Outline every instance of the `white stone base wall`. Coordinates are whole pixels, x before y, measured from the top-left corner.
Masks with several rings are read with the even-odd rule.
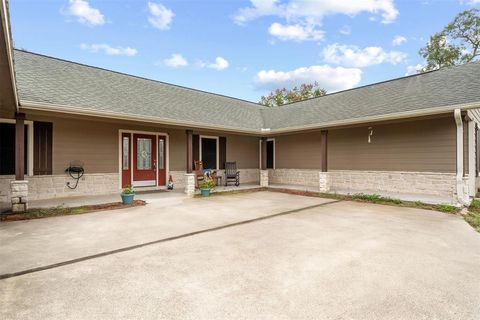
[[[319,187],[319,170],[297,169],[269,169],[269,180],[270,184],[276,184],[299,185],[313,187]]]
[[[186,171],[170,171],[170,174],[172,177],[174,185],[174,189],[181,189],[185,187],[185,177]],[[168,181],[168,176],[167,178],[167,183]]]
[[[86,174],[79,180],[77,188],[73,190],[69,189],[66,185],[68,181],[72,187],[76,182],[68,175],[55,175],[33,176],[26,176],[25,178],[28,182],[28,200],[36,200],[56,198],[84,195],[93,195],[113,193],[119,191],[119,173],[100,173],[96,174]],[[11,202],[10,182],[14,180],[14,176],[4,176],[0,178],[0,202]]]
[[[259,183],[260,179],[260,169],[239,169],[240,173],[240,183]],[[185,188],[185,171],[169,171],[174,181],[174,188]],[[224,182],[224,170],[219,170],[216,172],[222,176],[222,184],[226,183]]]
[[[329,171],[330,189],[331,192],[345,193],[365,193],[369,194],[374,193],[393,197],[404,198],[405,195],[419,195],[420,197],[446,199],[453,201],[456,193],[456,181],[454,173],[436,173],[414,172],[376,171],[363,171],[335,170]]]

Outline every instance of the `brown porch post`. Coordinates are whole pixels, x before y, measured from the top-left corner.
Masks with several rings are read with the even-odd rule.
[[[322,130],[321,133],[321,170],[322,172],[326,172],[328,171],[327,156],[327,144],[328,130]]]
[[[15,180],[24,180],[24,157],[25,153],[24,146],[24,130],[25,126],[24,124],[25,118],[25,114],[21,113],[16,113],[15,118],[16,118],[15,146]]]
[[[187,150],[186,154],[187,168],[187,173],[192,173],[193,171],[193,131],[191,130],[186,130],[187,140]]]
[[[267,170],[267,139],[268,138],[265,137],[261,138],[261,170]]]

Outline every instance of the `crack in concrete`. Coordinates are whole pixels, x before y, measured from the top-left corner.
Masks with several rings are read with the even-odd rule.
[[[339,202],[342,200],[333,200],[331,201],[309,206],[260,217],[215,227],[196,231],[174,236],[152,241],[130,246],[86,256],[48,265],[33,268],[11,273],[1,274],[0,276],[0,280],[7,279],[24,275],[56,268],[77,263],[84,261],[124,252],[133,250],[152,245],[184,238],[225,229],[269,219],[295,213]]]

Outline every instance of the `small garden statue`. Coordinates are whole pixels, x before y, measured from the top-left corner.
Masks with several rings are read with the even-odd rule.
[[[173,190],[174,186],[172,175],[169,175],[169,181],[168,179],[167,189],[169,190]]]

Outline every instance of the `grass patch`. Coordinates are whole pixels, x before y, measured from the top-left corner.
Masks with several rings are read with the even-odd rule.
[[[478,212],[468,212],[464,217],[465,221],[471,225],[477,232],[480,232],[480,213]]]
[[[139,206],[147,204],[142,200],[135,200],[133,204],[129,205],[124,205],[120,202],[110,203],[95,205],[90,205],[75,207],[68,207],[60,206],[48,208],[35,208],[29,209],[23,213],[14,214],[12,213],[2,214],[1,220],[10,221],[37,219],[59,216],[83,214],[96,211],[118,209]]]
[[[459,212],[461,208],[450,205],[442,204],[430,204],[424,203],[420,201],[403,201],[403,200],[386,197],[381,196],[377,194],[370,194],[358,193],[351,195],[337,195],[336,198],[345,200],[365,202],[378,204],[398,206],[403,207],[407,207],[438,211],[446,213],[455,214]]]
[[[480,200],[474,199],[470,205],[469,207],[469,211],[478,212],[480,212]]]
[[[46,208],[38,208],[30,209],[22,215],[27,219],[36,219],[40,218],[56,216],[69,215],[81,214],[89,211],[87,206],[76,207],[70,208],[71,207],[56,206],[58,207]]]

